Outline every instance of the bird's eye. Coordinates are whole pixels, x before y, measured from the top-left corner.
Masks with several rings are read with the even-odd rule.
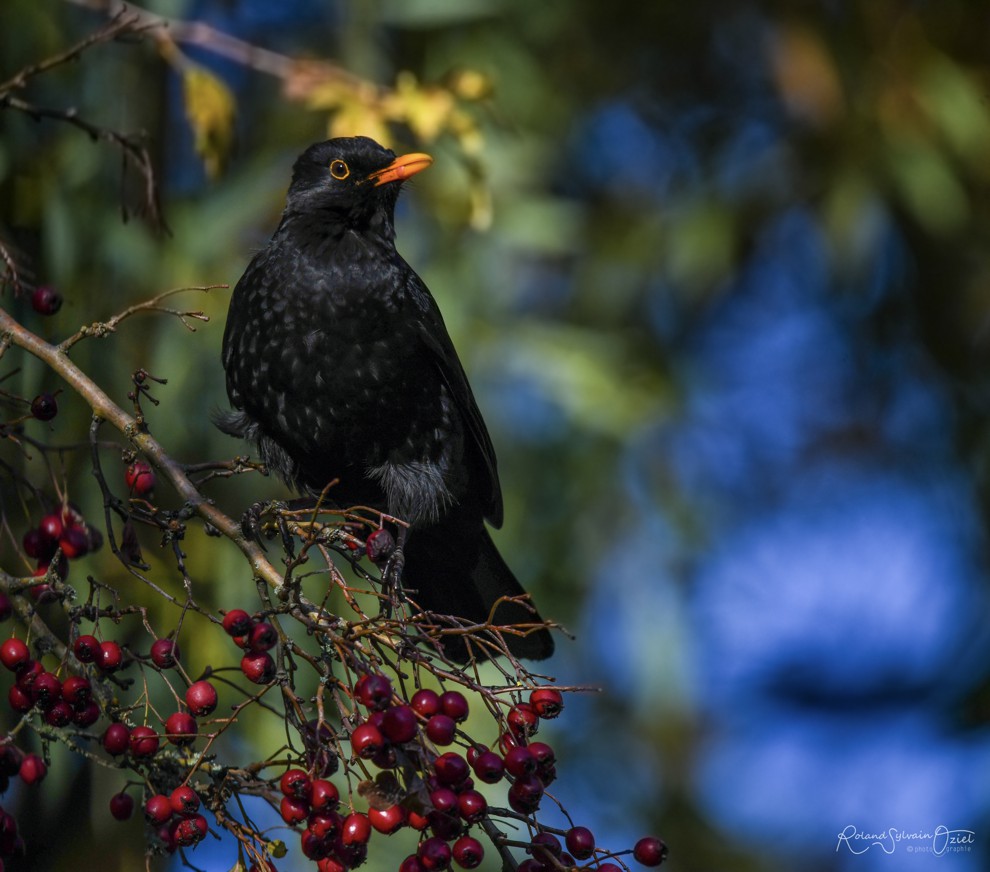
[[[342,160],[337,159],[332,161],[329,167],[331,175],[338,180],[346,179],[350,174],[350,170],[347,164]]]

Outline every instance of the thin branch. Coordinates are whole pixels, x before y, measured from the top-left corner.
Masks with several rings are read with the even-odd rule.
[[[190,332],[195,332],[195,327],[189,322],[189,318],[207,323],[210,319],[201,311],[172,309],[161,305],[162,301],[179,293],[190,291],[208,292],[215,289],[225,289],[230,286],[226,284],[215,284],[211,285],[185,287],[168,290],[151,299],[132,305],[104,322],[97,322],[81,328],[57,347],[63,352],[67,352],[78,342],[89,337],[103,338],[116,331],[117,326],[129,317],[142,312],[159,312],[172,315],[178,318]]]
[[[0,84],[0,95],[23,88],[31,78],[67,63],[77,60],[86,49],[98,44],[111,41],[125,33],[138,33],[147,26],[140,21],[140,15],[126,15],[127,7],[121,2],[120,8],[104,26],[65,50],[21,69],[14,76]]]
[[[160,443],[140,427],[137,421],[113,402],[102,389],[68,358],[60,348],[45,341],[22,326],[4,309],[0,307],[0,342],[7,336],[10,342],[36,357],[57,373],[80,395],[88,402],[97,417],[110,423],[144,454],[159,473],[168,480],[191,510],[236,544],[249,562],[255,575],[273,587],[281,587],[284,576],[270,563],[260,545],[244,537],[239,524],[221,511],[199,492],[186,475],[181,465],[170,457]]]

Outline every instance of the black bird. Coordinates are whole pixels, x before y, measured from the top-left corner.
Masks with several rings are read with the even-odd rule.
[[[265,464],[301,493],[315,496],[336,478],[329,495],[339,506],[367,505],[410,522],[411,528],[404,549],[403,585],[422,609],[484,623],[498,598],[525,593],[492,542],[484,522],[501,526],[503,507],[494,451],[484,422],[437,305],[422,280],[395,250],[394,208],[403,181],[433,163],[427,154],[398,156],[367,137],[333,139],[310,146],[296,161],[283,215],[270,243],[253,258],[232,294],[223,343],[227,390],[233,411],[218,415],[218,425],[227,433],[254,441]],[[504,636],[513,655],[533,659],[547,658],[553,651],[552,635],[543,628],[524,636]],[[542,619],[518,603],[501,604],[495,615],[496,624],[534,623]],[[465,660],[465,645],[452,639],[444,644],[448,655]]]

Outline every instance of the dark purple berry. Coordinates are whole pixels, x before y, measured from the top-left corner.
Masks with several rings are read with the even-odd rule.
[[[62,305],[63,299],[60,293],[50,286],[39,286],[33,291],[31,299],[31,304],[33,309],[40,314],[48,316],[53,315],[58,312]]]
[[[398,705],[385,709],[381,730],[387,739],[396,744],[403,744],[415,738],[417,731],[417,718],[412,708],[407,705]]]
[[[666,858],[668,854],[668,849],[666,845],[661,839],[654,837],[642,837],[635,845],[633,849],[633,857],[644,866],[652,867],[659,866]]]
[[[367,537],[366,544],[366,551],[367,555],[371,561],[377,564],[386,562],[393,552],[395,547],[395,542],[393,536],[387,529],[381,528],[373,532]]]
[[[484,851],[480,841],[470,836],[463,836],[454,843],[452,851],[453,860],[463,869],[473,869],[480,865],[484,856]]]
[[[588,859],[594,853],[595,845],[595,838],[591,830],[582,826],[576,826],[568,830],[565,836],[565,843],[568,850],[576,859],[581,860]]]
[[[467,719],[469,708],[466,698],[459,691],[448,691],[443,694],[440,699],[442,712],[453,719],[455,722],[460,723]]]
[[[57,415],[58,409],[57,401],[54,395],[47,393],[38,394],[32,401],[31,406],[31,413],[34,418],[41,421],[50,421]]]
[[[151,658],[155,665],[162,669],[168,669],[174,667],[180,658],[180,652],[178,643],[171,639],[158,639],[152,644],[150,652]]]

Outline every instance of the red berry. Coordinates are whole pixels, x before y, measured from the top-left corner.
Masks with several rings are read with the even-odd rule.
[[[73,721],[73,708],[69,703],[63,700],[58,700],[46,710],[44,716],[46,723],[54,727],[64,727]]]
[[[539,742],[532,742],[527,745],[530,752],[535,758],[540,769],[544,769],[554,766],[556,761],[553,749],[545,743]]]
[[[438,713],[430,717],[426,725],[426,733],[431,742],[439,746],[446,746],[453,742],[456,732],[456,725],[452,718],[441,713]]]
[[[243,674],[252,682],[256,684],[268,684],[273,680],[276,674],[276,665],[271,656],[266,652],[250,652],[241,659],[241,669]]]
[[[563,696],[556,688],[542,687],[533,690],[530,695],[529,703],[541,719],[552,719],[557,717],[563,709]]]
[[[279,784],[280,790],[284,795],[298,798],[304,800],[308,803],[312,786],[312,782],[309,775],[304,771],[300,769],[289,769],[281,776]]]
[[[103,745],[106,751],[115,757],[123,754],[128,750],[131,732],[128,726],[122,723],[111,723],[105,732],[103,738]]]
[[[431,689],[421,689],[414,694],[411,701],[411,706],[415,712],[425,718],[428,718],[440,712],[440,695]]]
[[[131,754],[135,757],[141,758],[153,756],[159,750],[159,737],[155,730],[148,726],[138,726],[131,730],[128,745]]]
[[[387,529],[382,528],[372,532],[367,538],[365,547],[367,555],[371,561],[377,564],[386,562],[393,552],[395,547],[395,541],[392,535]]]
[[[53,394],[47,393],[41,393],[32,400],[30,407],[31,413],[34,418],[41,421],[48,421],[53,419],[57,414],[58,410],[58,406],[56,398]]]
[[[329,854],[330,846],[325,838],[318,837],[311,829],[306,829],[301,833],[300,840],[301,852],[309,859],[316,860],[322,859]]]
[[[399,872],[425,872],[424,868],[420,862],[418,856],[414,855],[409,855],[400,863]]]
[[[355,686],[355,698],[368,709],[382,711],[389,706],[392,696],[392,689],[391,682],[384,676],[377,674],[366,674],[361,677]]]
[[[597,872],[623,872],[623,868],[618,865],[613,863],[605,862],[607,863],[601,863],[597,868]]]
[[[113,672],[120,668],[123,658],[123,653],[119,644],[111,640],[105,640],[99,644],[99,650],[96,660],[96,664],[98,668],[105,672]]]
[[[331,856],[317,860],[317,872],[346,872],[350,868],[335,857]]]
[[[435,769],[438,780],[443,784],[454,786],[459,785],[467,779],[470,770],[466,761],[458,754],[454,752],[446,752],[438,757],[434,762]]]
[[[44,668],[39,661],[30,659],[25,662],[16,670],[15,677],[16,686],[29,693],[36,679],[45,672]]]
[[[411,810],[408,815],[407,824],[413,829],[417,831],[424,831],[429,825],[429,818],[425,815],[421,814],[417,811]]]
[[[452,718],[455,722],[460,723],[467,719],[469,712],[469,707],[466,698],[459,691],[447,691],[440,697],[441,709],[444,714]]]
[[[542,782],[533,774],[517,778],[508,791],[507,796],[510,807],[515,811],[522,814],[532,814],[538,809],[544,790]]]
[[[31,698],[44,712],[61,699],[62,689],[61,681],[52,673],[45,671],[36,677],[31,686]]]
[[[659,866],[666,858],[668,854],[668,849],[666,845],[661,839],[654,837],[642,837],[635,845],[633,849],[633,857],[644,866],[652,867]]]
[[[335,785],[331,782],[324,779],[314,779],[311,784],[309,799],[312,808],[314,812],[332,811],[337,807],[339,800],[339,794]]]
[[[449,868],[452,854],[450,846],[443,839],[434,836],[421,842],[417,852],[420,862],[428,872]]]
[[[306,820],[309,815],[309,805],[305,800],[292,796],[284,795],[280,802],[280,814],[283,820],[291,826]]]
[[[84,556],[90,550],[90,538],[87,532],[84,528],[77,526],[67,526],[64,531],[59,543],[59,547],[66,558],[73,559]]]
[[[190,685],[185,694],[185,701],[192,715],[199,717],[207,716],[215,710],[218,702],[217,690],[207,680],[200,680]]]
[[[31,785],[39,782],[44,779],[47,773],[47,766],[40,756],[30,752],[23,757],[19,770],[19,776],[25,784]]]
[[[378,832],[388,835],[394,833],[405,824],[408,813],[402,805],[394,805],[383,810],[369,808],[368,817],[372,827]]]
[[[539,717],[533,707],[527,703],[519,703],[511,708],[507,716],[507,722],[514,735],[519,739],[525,740],[533,735],[538,731]]]
[[[439,787],[431,791],[430,796],[430,803],[435,811],[447,814],[455,813],[458,805],[458,797],[456,792],[448,787]]]
[[[562,848],[559,839],[551,833],[545,832],[540,832],[532,839],[530,848],[528,850],[534,857],[547,865],[553,865],[553,858],[560,858],[562,852]]]
[[[188,713],[179,711],[172,714],[165,720],[165,738],[171,743],[178,746],[188,745],[195,741],[197,734],[197,724],[193,716]]]
[[[417,731],[417,718],[412,708],[407,705],[396,705],[385,710],[382,722],[381,731],[388,740],[395,744],[403,744],[415,738]]]
[[[341,828],[341,842],[346,846],[368,843],[371,833],[371,825],[368,816],[362,813],[351,813],[344,818]]]
[[[60,309],[63,302],[63,298],[59,292],[50,286],[39,286],[33,292],[31,298],[31,303],[32,307],[37,313],[48,316],[53,315]]]
[[[334,811],[328,810],[320,812],[311,812],[308,821],[308,829],[317,837],[325,841],[330,841],[334,839],[340,834],[343,818]]]
[[[484,856],[484,851],[480,842],[475,838],[468,836],[462,836],[453,844],[452,855],[453,859],[462,869],[474,869],[480,865]]]
[[[152,644],[150,652],[151,658],[155,665],[162,669],[168,669],[174,667],[180,658],[180,650],[177,642],[171,639],[158,639]]]
[[[15,684],[10,687],[8,694],[8,703],[13,710],[20,713],[25,713],[31,710],[34,704],[29,692]]]
[[[73,647],[74,654],[81,663],[91,663],[95,662],[98,656],[100,647],[99,641],[93,635],[81,635],[76,640]]]
[[[223,628],[227,634],[233,637],[246,635],[250,630],[253,624],[253,620],[249,614],[244,610],[240,609],[234,609],[225,613],[222,623]]]
[[[134,801],[131,795],[125,792],[121,792],[111,797],[109,805],[110,813],[116,820],[125,821],[129,819],[133,813]]]
[[[592,832],[588,828],[581,826],[575,826],[568,830],[565,836],[565,843],[568,851],[578,860],[584,860],[590,858],[594,852],[595,846],[595,838]]]
[[[176,833],[178,821],[170,818],[169,821],[159,826],[156,832],[157,838],[161,841],[165,851],[169,854],[173,854],[177,850],[178,846],[176,839]]]
[[[72,721],[74,725],[83,728],[90,726],[98,720],[101,714],[100,709],[96,702],[91,700],[74,707],[73,710]]]
[[[128,466],[125,473],[125,484],[132,495],[140,497],[148,495],[153,491],[156,484],[156,476],[149,464],[143,461],[135,461]]]
[[[57,540],[50,537],[39,528],[31,528],[25,534],[22,541],[24,550],[28,557],[48,561],[53,556],[58,544]]]
[[[473,768],[475,774],[481,781],[491,784],[497,783],[503,777],[504,771],[504,764],[502,758],[497,754],[491,751],[484,751],[477,756]]]
[[[503,755],[513,748],[518,747],[520,743],[510,731],[507,731],[502,733],[499,737],[498,745],[499,749]]]
[[[41,533],[53,542],[57,542],[61,538],[63,531],[63,525],[61,512],[56,513],[50,513],[42,517],[39,523],[39,529]]]
[[[188,847],[196,844],[204,838],[208,830],[208,826],[205,818],[201,815],[194,816],[180,820],[175,830],[175,840],[177,844],[184,847]]]
[[[0,660],[7,669],[11,671],[15,671],[30,660],[30,652],[25,642],[19,638],[11,637],[3,642],[0,646]]]
[[[273,648],[277,644],[278,636],[276,629],[271,623],[265,622],[260,622],[251,627],[247,639],[249,650],[256,652],[267,651]]]
[[[63,681],[61,685],[61,690],[62,698],[73,705],[82,705],[86,703],[91,699],[92,689],[90,681],[84,677],[78,676],[70,676]]]
[[[504,757],[504,765],[509,774],[517,778],[535,773],[538,765],[535,757],[527,746],[518,746],[509,750]]]
[[[463,791],[459,794],[457,799],[458,805],[458,812],[461,818],[470,824],[481,822],[487,811],[487,802],[484,796],[477,791],[471,789]]]
[[[356,727],[350,736],[352,748],[356,756],[366,759],[370,759],[384,749],[385,740],[380,730],[368,721]]]
[[[152,796],[146,801],[144,809],[145,819],[153,826],[158,826],[168,822],[172,816],[173,811],[169,797],[162,794],[157,794]]]

